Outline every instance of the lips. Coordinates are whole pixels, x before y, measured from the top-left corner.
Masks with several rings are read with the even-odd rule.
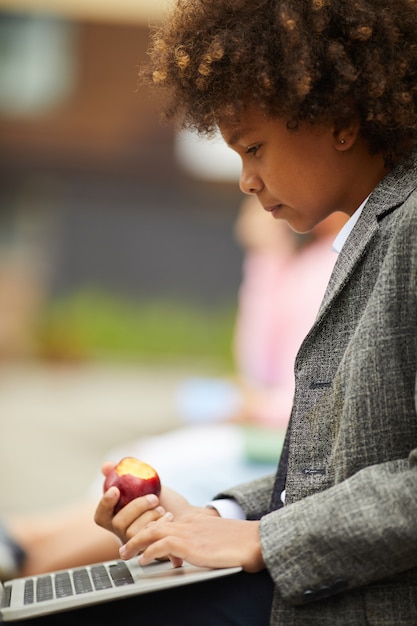
[[[276,205],[264,207],[265,211],[270,212],[273,216],[275,218],[279,217],[281,212],[282,206],[284,206],[280,204],[276,204]]]

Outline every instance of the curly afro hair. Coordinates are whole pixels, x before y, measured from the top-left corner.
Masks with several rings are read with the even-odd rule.
[[[355,119],[360,121],[362,136],[367,140],[371,153],[383,153],[388,163],[410,152],[417,142],[417,0],[176,0],[175,5],[163,24],[153,30],[149,52],[150,62],[142,74],[146,80],[164,91],[166,117],[178,119],[182,127],[192,128],[203,134],[211,134],[217,127],[220,119],[236,118],[250,103],[260,107],[267,115],[285,117],[292,128],[304,121],[312,123],[332,123],[342,127]]]

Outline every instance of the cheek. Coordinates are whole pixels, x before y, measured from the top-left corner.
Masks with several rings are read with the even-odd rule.
[[[281,157],[272,159],[266,166],[262,168],[261,175],[265,184],[280,191],[293,192],[293,191],[302,192],[305,185],[310,186],[315,177],[309,175],[309,171],[307,165],[304,160],[294,159],[289,152],[288,158]]]

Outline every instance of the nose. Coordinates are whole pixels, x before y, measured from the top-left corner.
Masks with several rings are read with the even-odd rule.
[[[242,168],[239,185],[242,192],[251,195],[256,194],[260,192],[263,186],[262,180],[256,173],[252,171],[247,167],[243,166]]]

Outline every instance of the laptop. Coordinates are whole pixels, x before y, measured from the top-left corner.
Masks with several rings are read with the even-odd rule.
[[[201,568],[185,563],[179,568],[174,568],[169,561],[155,562],[142,567],[137,562],[137,557],[127,561],[115,560],[28,577],[12,579],[0,584],[0,622],[9,622],[41,616],[136,595],[198,582],[239,572],[241,567],[218,569]]]

